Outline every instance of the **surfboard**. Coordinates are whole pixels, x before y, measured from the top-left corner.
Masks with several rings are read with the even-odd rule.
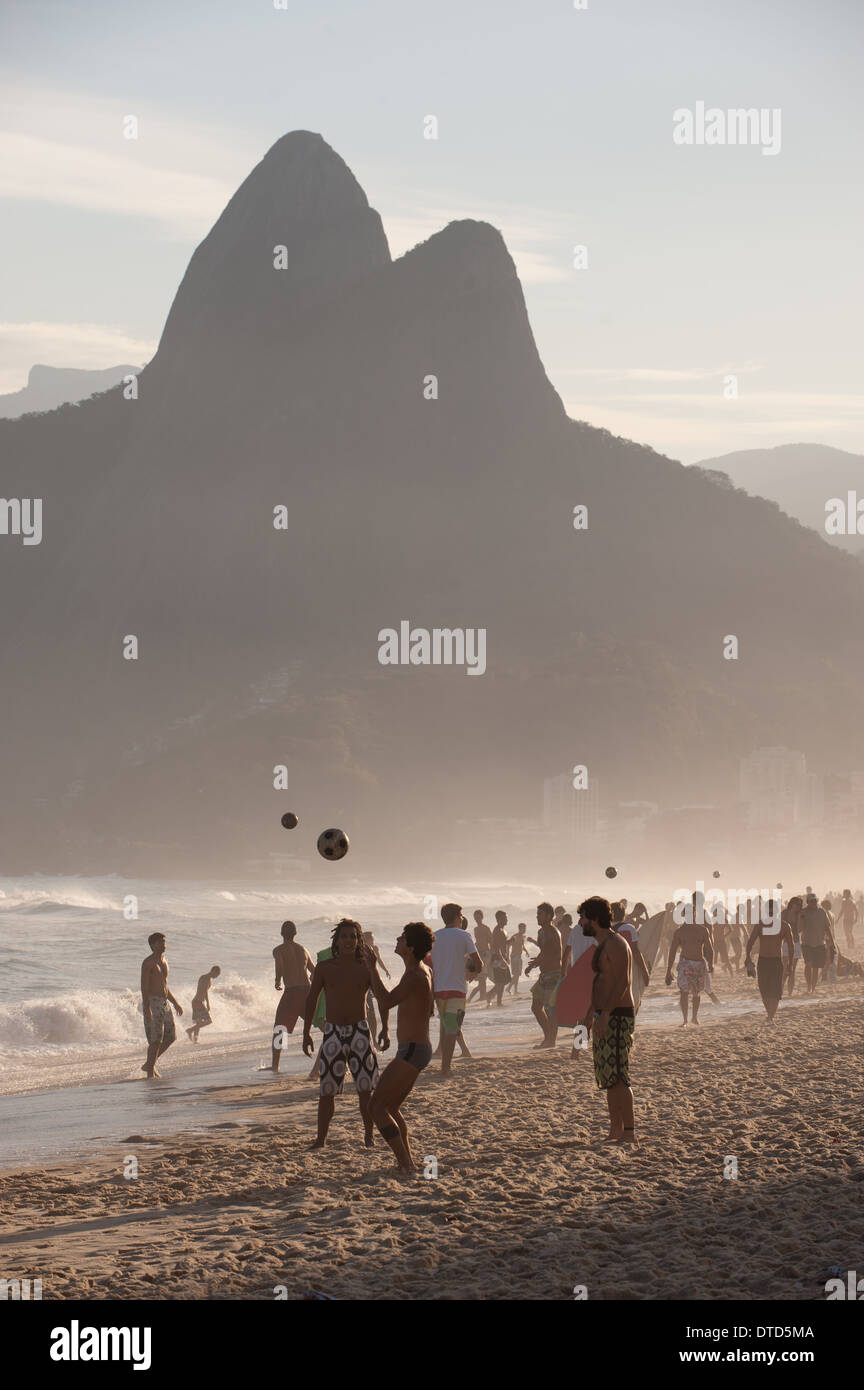
[[[592,942],[580,955],[560,985],[555,1004],[555,1013],[558,1024],[562,1026],[575,1026],[581,1023],[590,1006],[594,974],[592,966],[596,945]]]
[[[639,948],[648,969],[650,977],[660,946],[665,916],[665,912],[661,911],[650,918],[645,922],[639,932]],[[636,1012],[638,1010],[646,987],[640,976],[637,980],[635,970],[632,984],[632,988]]]

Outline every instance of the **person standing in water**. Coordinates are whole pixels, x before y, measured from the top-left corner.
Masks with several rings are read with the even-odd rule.
[[[156,1061],[176,1040],[176,1029],[171,1007],[182,1017],[183,1009],[168,988],[168,965],[165,958],[166,938],[162,932],[154,932],[147,938],[152,953],[143,961],[141,969],[141,987],[143,1019],[148,1048],[146,1059],[141,1069],[149,1079],[158,1079],[160,1075],[156,1069]]]
[[[509,939],[509,959],[511,975],[511,982],[508,990],[514,997],[518,996],[518,986],[523,970],[523,956],[528,954],[526,942],[526,936],[527,928],[525,923],[519,923],[517,930]]]
[[[537,966],[540,978],[532,987],[532,1012],[543,1033],[543,1041],[535,1046],[539,1049],[554,1048],[557,1040],[558,1025],[554,1007],[562,977],[562,944],[559,932],[553,921],[553,909],[551,904],[544,902],[537,906],[536,914],[538,925],[537,943],[540,953],[526,967],[526,976]]]
[[[504,988],[512,979],[508,962],[508,941],[506,930],[508,920],[506,912],[499,910],[495,912],[496,924],[492,934],[490,954],[490,966],[492,981],[492,990],[488,997],[487,1007],[492,1007],[493,1001],[502,1008]]]
[[[199,977],[196,993],[192,1001],[192,1006],[193,1025],[185,1030],[191,1042],[198,1043],[200,1029],[212,1023],[210,1008],[209,991],[211,983],[221,975],[221,968],[215,964],[210,971]]]
[[[275,973],[275,990],[284,992],[278,1004],[273,1026],[271,1070],[278,1073],[281,1054],[287,1042],[287,1036],[293,1033],[296,1023],[303,1013],[314,966],[308,951],[295,940],[297,931],[295,923],[289,920],[284,922],[281,927],[282,943],[273,949]]]
[[[843,927],[846,939],[847,949],[850,953],[854,950],[854,928],[859,919],[858,907],[852,897],[851,890],[847,888],[843,890],[842,897],[838,906],[837,921],[839,925]]]
[[[476,909],[473,915],[475,923],[474,941],[482,962],[482,970],[477,980],[474,991],[468,998],[467,1002],[473,1002],[478,998],[481,1002],[487,999],[487,989],[491,983],[490,976],[492,945],[492,931],[484,921],[482,909]]]

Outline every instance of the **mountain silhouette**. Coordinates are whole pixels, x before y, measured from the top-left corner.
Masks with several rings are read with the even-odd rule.
[[[8,496],[43,498],[42,545],[0,535],[4,606],[6,786],[1,839],[5,872],[231,873],[272,853],[308,852],[320,827],[342,824],[351,837],[353,871],[438,873],[471,857],[477,871],[515,864],[505,820],[538,816],[543,779],[585,763],[608,799],[734,804],[740,755],[765,742],[804,749],[813,768],[845,767],[856,734],[864,652],[859,620],[864,582],[859,565],[768,503],[647,449],[568,418],[540,363],[514,264],[498,231],[483,222],[457,221],[392,262],[380,220],[344,163],[318,135],[297,131],[279,140],[240,188],[190,262],[134,402],[118,391],[32,419],[0,422]],[[475,679],[458,667],[381,666],[378,633],[408,620],[416,628],[485,628],[488,670]],[[287,836],[278,823],[285,808],[301,815],[301,827]],[[480,820],[503,823],[489,842],[473,839]],[[273,768],[287,765],[290,792],[273,790]],[[737,662],[722,657],[729,633],[741,643]],[[124,638],[138,638],[138,660],[123,660]],[[588,529],[573,529],[575,506],[587,506]],[[274,528],[274,508],[285,506],[288,529]]]
[[[776,502],[785,512],[839,547],[859,556],[864,555],[864,534],[826,534],[826,504],[831,499],[842,499],[845,503],[849,492],[854,492],[864,501],[864,458],[846,451],[823,445],[802,443],[755,450],[741,451],[702,461],[698,467],[724,472],[736,486],[750,493]]]
[[[49,411],[67,403],[76,403],[115,386],[127,375],[137,375],[141,368],[124,364],[103,369],[60,368],[38,364],[30,368],[26,386],[19,391],[0,395],[0,418],[16,418],[24,414]]]

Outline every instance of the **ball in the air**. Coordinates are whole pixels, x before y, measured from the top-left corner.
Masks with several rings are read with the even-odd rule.
[[[347,853],[349,846],[348,836],[339,828],[330,828],[320,834],[317,841],[317,848],[320,855],[328,860],[339,860]]]
[[[617,870],[614,866],[610,866],[605,869],[605,874],[607,878],[614,879],[617,875]]]
[[[286,829],[295,829],[299,822],[299,819],[295,813],[287,812],[281,816],[281,825]]]
[[[720,876],[720,871],[716,870],[713,873],[713,877],[717,880]]]

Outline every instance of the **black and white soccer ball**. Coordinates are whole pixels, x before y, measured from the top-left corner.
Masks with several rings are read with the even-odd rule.
[[[349,848],[349,841],[345,832],[337,828],[330,828],[323,831],[319,836],[317,842],[317,848],[320,855],[327,860],[338,860],[344,857]]]

